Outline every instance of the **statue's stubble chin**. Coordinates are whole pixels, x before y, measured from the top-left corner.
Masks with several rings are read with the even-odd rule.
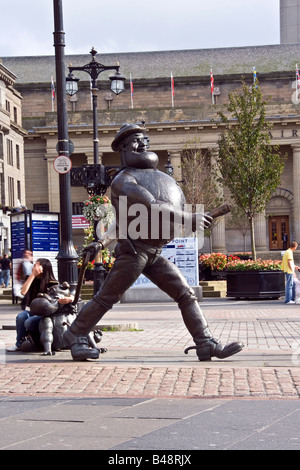
[[[158,156],[153,152],[148,152],[146,151],[141,153],[137,152],[132,152],[132,150],[129,154],[129,152],[125,154],[124,163],[126,164],[123,166],[141,169],[156,169],[156,168],[158,164]]]

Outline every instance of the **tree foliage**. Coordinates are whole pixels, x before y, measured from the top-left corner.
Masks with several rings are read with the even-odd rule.
[[[248,217],[250,225],[251,241],[253,259],[256,259],[254,229],[254,216],[263,211],[272,194],[280,182],[280,178],[284,167],[285,158],[278,152],[280,146],[271,146],[269,133],[272,126],[266,119],[266,102],[263,97],[261,88],[257,82],[251,88],[243,81],[241,90],[237,90],[229,94],[229,102],[225,107],[227,114],[219,113],[221,120],[226,126],[219,139],[219,151],[216,158],[218,181],[229,189],[233,199],[238,207],[242,209]]]

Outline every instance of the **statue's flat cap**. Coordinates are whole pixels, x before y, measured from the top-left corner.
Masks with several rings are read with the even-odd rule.
[[[118,149],[119,144],[127,137],[132,134],[138,133],[142,133],[145,134],[146,130],[147,129],[143,128],[136,124],[130,124],[127,123],[123,124],[119,131],[117,133],[111,145],[111,147],[113,151],[117,151]]]

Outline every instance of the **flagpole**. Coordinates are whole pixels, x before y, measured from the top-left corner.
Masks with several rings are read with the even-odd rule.
[[[174,81],[172,71],[171,72],[171,97],[172,107],[174,107]]]
[[[256,89],[257,87],[257,78],[256,69],[254,65],[253,67],[253,83],[255,87]]]
[[[131,109],[133,109],[133,87],[132,76],[130,72],[130,86],[131,102]]]
[[[295,88],[296,104],[299,104],[298,95],[299,95],[300,83],[300,76],[298,66],[296,63],[296,84]]]
[[[52,75],[51,77],[51,100],[52,108],[52,112],[54,112],[54,92],[55,94],[54,89],[54,80]]]
[[[214,79],[212,69],[210,70],[211,82],[211,91],[212,101],[212,105],[216,104],[214,102]]]

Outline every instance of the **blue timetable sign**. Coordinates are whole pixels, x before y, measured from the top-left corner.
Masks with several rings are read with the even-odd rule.
[[[47,258],[51,262],[55,277],[57,277],[57,257],[59,250],[60,231],[59,222],[59,213],[25,211],[24,212],[14,213],[11,214],[11,245],[12,255],[13,285],[15,285],[16,279],[16,274],[25,250],[29,250],[33,252],[33,262],[40,258]]]
[[[47,220],[32,220],[32,251],[59,251],[59,224],[58,220]]]
[[[15,213],[11,214],[11,237],[12,259],[19,263],[25,250],[32,250],[34,260],[42,257],[50,259],[53,265],[57,265],[56,257],[59,251],[60,230],[59,223],[59,215],[58,213],[26,211],[25,212]]]
[[[25,214],[16,214],[13,219],[11,225],[11,242],[12,254],[12,258],[22,258],[23,253],[26,248],[26,233],[25,218]]]

